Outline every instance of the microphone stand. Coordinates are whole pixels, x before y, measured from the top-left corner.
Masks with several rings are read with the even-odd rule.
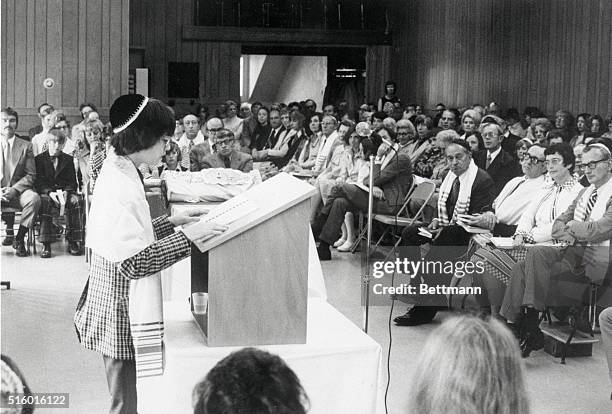
[[[364,332],[368,333],[369,311],[370,287],[370,281],[371,277],[370,272],[370,260],[371,238],[372,227],[373,205],[373,192],[374,160],[374,156],[370,155],[368,194],[367,233],[365,259],[365,272],[362,278],[363,285],[362,289],[365,290],[361,293],[365,296],[365,302],[363,328]]]

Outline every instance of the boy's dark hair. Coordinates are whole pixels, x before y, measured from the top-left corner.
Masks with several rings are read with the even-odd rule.
[[[175,126],[174,116],[164,103],[155,99],[149,99],[147,104],[135,120],[124,130],[113,135],[111,139],[111,144],[114,148],[117,155],[127,155],[150,148],[159,142],[163,136],[171,136],[174,134]]]

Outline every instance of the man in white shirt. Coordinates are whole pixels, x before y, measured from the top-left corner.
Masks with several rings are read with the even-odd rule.
[[[328,165],[334,150],[336,146],[341,142],[337,139],[338,135],[336,132],[337,121],[335,117],[329,115],[325,115],[321,123],[322,135],[318,154],[313,170],[316,173],[323,171]]]
[[[200,129],[199,120],[197,116],[193,114],[188,114],[183,119],[184,132],[178,142],[182,157],[181,162],[181,166],[188,169],[189,167],[189,154],[195,145],[204,143],[205,139]]]

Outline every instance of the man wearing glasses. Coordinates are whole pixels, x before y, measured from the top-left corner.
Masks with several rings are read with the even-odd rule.
[[[525,260],[512,268],[512,276],[504,298],[500,314],[510,321],[514,322],[518,331],[522,332],[520,345],[524,357],[542,347],[543,335],[539,328],[539,312],[544,310],[546,306],[570,306],[583,305],[591,284],[601,286],[608,277],[608,267],[610,260],[610,240],[612,236],[612,156],[610,144],[601,139],[586,146],[583,152],[582,161],[590,185],[582,190],[570,205],[554,222],[552,228],[552,238],[566,247],[550,246],[536,246],[528,250]],[[602,304],[600,299],[599,305],[610,306],[610,302]]]
[[[215,134],[214,140],[216,152],[208,155],[199,160],[192,160],[191,165],[191,171],[198,171],[209,168],[229,168],[238,170],[244,172],[248,172],[252,170],[253,166],[253,160],[251,156],[236,150],[236,141],[233,132],[226,129],[222,129]]]
[[[504,139],[504,129],[499,123],[500,121],[491,122],[492,117],[485,117],[485,123],[481,124],[480,129],[484,144],[485,149],[474,153],[474,160],[476,165],[486,171],[495,183],[495,195],[499,194],[508,181],[515,177],[521,175],[521,170],[517,161],[507,152],[502,147],[502,142]]]

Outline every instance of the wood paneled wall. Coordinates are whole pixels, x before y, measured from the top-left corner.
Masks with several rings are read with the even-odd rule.
[[[240,95],[240,63],[241,47],[240,43],[212,42],[193,40],[182,40],[182,26],[194,24],[195,19],[194,0],[130,0],[130,47],[144,48],[145,58],[144,65],[150,69],[150,95],[163,100],[168,100],[167,84],[168,62],[199,62],[200,89],[199,94],[201,101],[214,106],[230,98],[239,101]]]
[[[1,0],[2,26],[1,36],[2,58],[1,81],[2,85],[1,106],[13,106],[20,115],[19,131],[25,131],[39,122],[36,111],[38,105],[47,102],[62,110],[74,121],[80,118],[78,107],[82,102],[91,102],[98,106],[102,115],[106,116],[110,105],[115,98],[127,91],[128,57],[129,0]],[[42,84],[45,78],[52,78],[56,81],[53,89],[45,89]]]
[[[606,116],[612,114],[612,0],[412,0],[395,17],[392,62],[393,75],[399,86],[399,95],[406,101],[420,102],[430,107],[438,102],[460,107],[478,103],[498,102],[505,108],[515,106],[521,110],[528,105],[535,105],[550,115],[561,107],[576,113],[586,111]]]

